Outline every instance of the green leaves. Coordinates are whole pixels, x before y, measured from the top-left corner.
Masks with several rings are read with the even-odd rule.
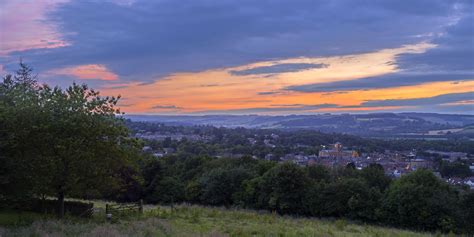
[[[120,97],[102,97],[99,92],[91,89],[85,84],[81,85],[74,83],[65,89],[57,87],[52,88],[47,85],[38,85],[30,67],[20,62],[20,68],[14,77],[7,77],[0,85],[1,91],[0,112],[3,135],[9,137],[6,149],[9,161],[12,165],[11,176],[15,177],[21,174],[22,179],[17,178],[13,179],[13,184],[23,182],[25,187],[30,186],[29,191],[36,195],[55,195],[59,193],[64,193],[83,197],[91,193],[104,190],[119,189],[120,184],[119,171],[124,167],[133,164],[128,160],[138,158],[139,150],[138,143],[133,139],[129,137],[129,132],[122,118],[118,117],[120,111],[115,107]],[[2,140],[2,145],[7,141]]]
[[[445,228],[450,223],[456,219],[456,213],[458,198],[455,192],[445,183],[437,178],[431,171],[425,170],[418,170],[395,181],[388,189],[385,195],[383,205],[384,217],[391,223],[405,227],[414,227],[423,230],[433,230]],[[449,231],[455,229],[444,229],[444,231]]]

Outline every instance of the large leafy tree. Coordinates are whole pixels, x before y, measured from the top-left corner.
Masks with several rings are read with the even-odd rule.
[[[38,111],[38,88],[36,80],[31,74],[32,69],[20,61],[20,69],[13,75],[6,75],[0,85],[0,189],[3,196],[1,198],[13,200],[22,199],[31,197],[35,190],[34,182],[41,182],[40,178],[32,179],[30,169],[35,165],[26,161],[22,158],[27,157],[36,161],[37,154],[35,151],[36,145],[27,150],[21,149],[22,141],[21,137],[26,137],[27,129],[35,124],[35,119],[40,118],[34,116]]]
[[[200,181],[202,188],[202,193],[201,198],[203,203],[207,204],[216,205],[222,205],[229,206],[235,202],[237,198],[237,192],[241,189],[242,181],[249,179],[252,175],[249,170],[242,167],[238,167],[236,168],[229,168],[225,169],[221,168],[214,169],[212,170],[201,178]]]
[[[384,198],[383,204],[384,216],[387,222],[393,224],[405,227],[412,227],[423,230],[432,230],[441,229],[445,231],[455,230],[456,220],[457,219],[456,210],[458,203],[458,198],[456,192],[446,183],[436,177],[431,171],[421,169],[404,176],[396,181],[388,188]]]
[[[58,199],[59,216],[64,216],[64,195],[86,196],[95,194],[99,191],[114,188],[120,185],[117,176],[122,168],[130,164],[129,159],[137,155],[137,142],[129,137],[129,132],[121,118],[117,116],[121,113],[116,107],[119,98],[113,97],[103,97],[97,92],[84,85],[73,84],[64,90],[58,87],[52,88],[46,85],[39,85],[33,77],[31,68],[22,63],[19,69],[14,77],[5,78],[2,84],[4,98],[2,103],[5,108],[2,117],[6,125],[3,133],[7,134],[8,138],[7,150],[9,159],[6,163],[11,164],[12,171],[18,171],[24,174],[23,178],[35,195],[55,195]]]
[[[303,201],[309,179],[303,169],[292,163],[285,163],[280,165],[276,166],[265,173],[258,185],[258,204],[260,208],[265,208],[277,211],[279,213],[284,214],[288,214],[292,213],[301,214],[304,212],[303,207]]]

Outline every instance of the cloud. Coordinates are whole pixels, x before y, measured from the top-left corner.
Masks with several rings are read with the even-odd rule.
[[[166,109],[166,110],[170,109],[179,110],[183,108],[173,105],[156,105],[151,108],[153,109]]]
[[[322,64],[300,63],[284,63],[282,64],[277,64],[270,66],[266,66],[258,67],[242,70],[232,70],[229,72],[233,75],[245,76],[246,75],[264,74],[283,73],[290,72],[294,72],[311,69],[324,68],[328,66],[327,64]]]
[[[241,114],[264,113],[278,113],[285,112],[289,113],[294,112],[302,112],[315,111],[326,108],[338,108],[339,106],[335,104],[321,104],[309,105],[299,104],[287,105],[284,104],[280,105],[274,105],[274,107],[250,108],[237,109],[221,110],[216,110],[198,111],[193,113],[204,114]]]
[[[419,73],[396,73],[380,76],[361,78],[363,79],[337,81],[333,82],[308,84],[292,86],[285,88],[287,90],[306,92],[339,92],[359,90],[367,90],[387,88],[393,87],[410,86],[431,82],[456,81],[467,81],[474,80],[474,72],[470,73],[425,73],[427,74]]]
[[[46,20],[47,13],[57,8],[59,4],[68,0],[52,0],[30,1],[18,1],[6,0],[0,2],[0,27],[1,31],[0,38],[0,56],[5,56],[15,51],[21,51],[40,48],[45,49],[49,49],[68,46],[69,44],[61,38],[63,37],[57,28],[55,24],[50,23]]]
[[[467,92],[463,93],[458,93],[444,94],[432,97],[423,98],[407,99],[399,99],[377,100],[373,100],[367,101],[361,104],[360,107],[372,107],[395,106],[417,106],[438,105],[447,104],[459,102],[464,101],[469,101],[474,99],[474,92]]]
[[[218,84],[204,84],[200,85],[200,87],[216,87],[220,85]]]
[[[474,113],[474,102],[474,92],[466,92],[464,93],[453,93],[440,95],[431,97],[407,99],[368,100],[358,105],[341,105],[328,103],[311,105],[301,104],[273,104],[268,107],[251,108],[220,110],[210,110],[193,112],[200,114],[252,114],[291,113],[303,113],[326,112],[349,112],[384,111],[388,110],[401,112],[406,111],[412,111],[416,108],[416,111],[433,112],[441,109],[447,112],[451,112]],[[465,109],[464,112],[461,108]]]
[[[432,82],[463,80],[474,80],[474,29],[473,25],[474,19],[474,2],[470,1],[459,6],[460,10],[458,20],[446,28],[445,32],[434,38],[431,42],[437,46],[421,54],[402,54],[398,55],[395,62],[390,62],[395,64],[400,72],[379,76],[363,78],[356,80],[346,80],[324,83],[317,83],[287,87],[286,89],[304,92],[350,91],[353,90],[365,90],[415,85]]]
[[[3,0],[0,4],[1,49],[0,62],[6,72],[14,70],[20,57],[37,69],[42,80],[50,84],[65,84],[78,79],[91,79],[88,83],[107,94],[121,94],[132,99],[128,111],[139,112],[162,110],[185,112],[241,110],[245,112],[269,110],[270,113],[281,113],[328,110],[364,109],[358,105],[373,100],[393,100],[438,95],[440,87],[445,93],[464,92],[474,81],[473,2],[469,0],[421,0],[409,1],[389,0],[369,2],[365,0],[324,0],[320,1],[300,0],[279,0],[271,1],[235,0],[211,1],[203,0],[163,1],[129,0],[84,1],[49,0],[27,1]],[[452,105],[429,105],[442,111]],[[22,13],[15,16],[15,8]],[[20,38],[26,39],[27,43],[20,42]]]
[[[261,95],[271,95],[278,94],[281,92],[273,91],[268,91],[264,92],[259,92],[256,94]]]
[[[399,67],[407,71],[437,72],[448,71],[474,72],[474,14],[474,1],[469,1],[468,4],[463,5],[463,13],[458,22],[447,28],[444,33],[431,41],[438,46],[430,50],[424,54],[414,55],[402,55],[397,59]]]
[[[155,1],[73,1],[62,4],[48,12],[48,24],[54,23],[68,46],[51,49],[33,49],[8,53],[10,57],[17,58],[23,56],[39,69],[46,70],[84,64],[102,64],[120,76],[122,80],[149,81],[177,72],[191,72],[251,63],[260,61],[296,57],[309,57],[358,53],[396,47],[401,45],[418,43],[428,37],[416,38],[411,36],[440,31],[457,12],[458,1],[426,0],[403,2],[392,0],[367,4],[364,0],[318,1],[299,0],[293,1],[257,1],[247,0],[239,1],[227,0],[223,1],[187,0],[178,2],[173,0]]]
[[[99,65],[92,64],[88,65],[83,65],[54,70],[48,72],[53,74],[60,75],[67,75],[72,76],[79,79],[89,79],[104,80],[108,81],[117,80],[118,76],[112,72],[111,72],[103,65]]]

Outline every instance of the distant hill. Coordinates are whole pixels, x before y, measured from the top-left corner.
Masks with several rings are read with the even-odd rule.
[[[270,129],[305,129],[318,130],[322,132],[330,132],[352,134],[361,136],[378,137],[385,137],[389,136],[402,137],[433,137],[433,138],[450,136],[467,137],[471,138],[474,137],[474,115],[460,115],[428,113],[375,113],[371,114],[328,114],[306,115],[269,116],[251,115],[214,115],[192,116],[173,116],[151,115],[126,115],[125,117],[134,121],[141,121],[154,122],[172,125],[192,126],[197,125],[210,125],[220,127],[240,127]]]

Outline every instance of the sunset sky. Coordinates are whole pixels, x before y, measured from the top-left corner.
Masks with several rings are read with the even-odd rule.
[[[275,0],[269,1],[247,0],[60,0],[0,0],[0,75],[15,71],[20,58],[35,69],[41,82],[64,87],[74,82],[85,83],[101,91],[101,95],[121,95],[120,108],[128,114],[286,114],[400,112],[407,111],[474,114],[474,0],[421,0],[411,1],[389,0]]]

